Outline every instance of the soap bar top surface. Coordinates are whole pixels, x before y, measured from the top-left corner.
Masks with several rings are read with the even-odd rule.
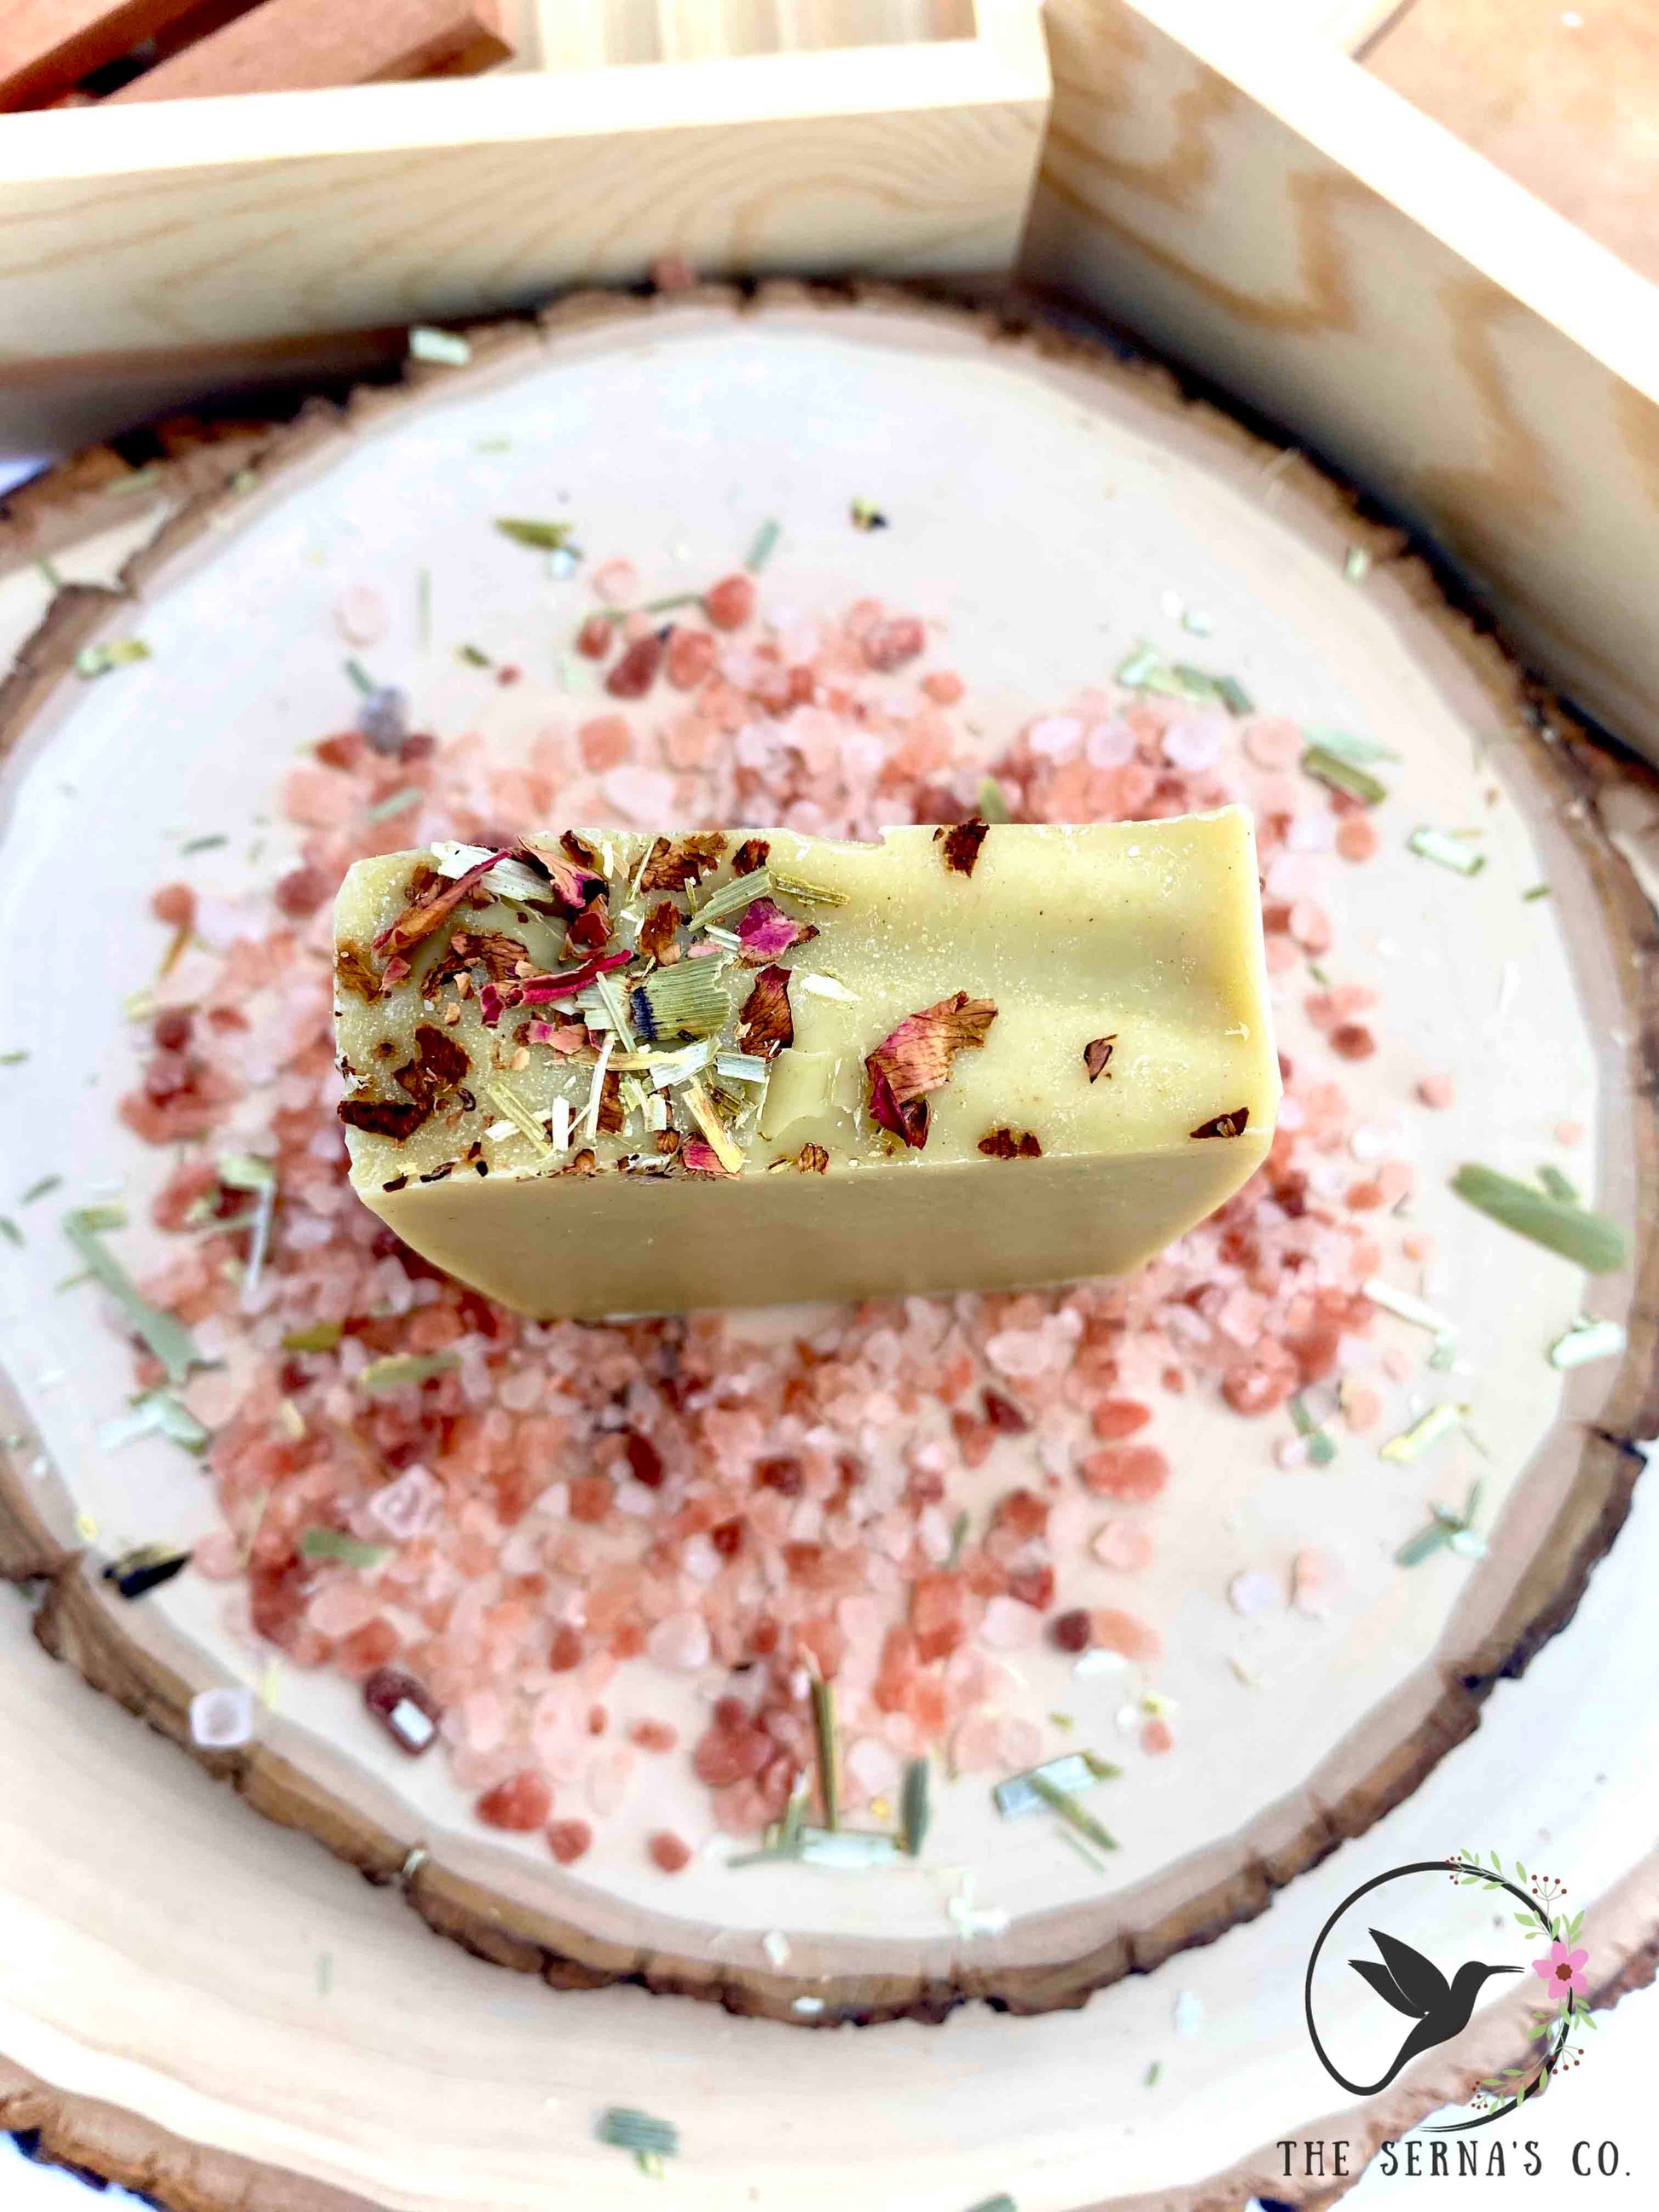
[[[365,1194],[459,1172],[518,1176],[620,1169],[653,1175],[749,1173],[816,1146],[808,1164],[830,1175],[877,1163],[915,1169],[991,1158],[1170,1152],[1271,1127],[1279,1085],[1266,1014],[1255,844],[1247,816],[1231,810],[1149,823],[895,828],[875,844],[835,843],[784,830],[684,833],[568,832],[533,836],[503,858],[464,846],[389,855],[355,865],[337,903],[337,1007],[354,1180]]]

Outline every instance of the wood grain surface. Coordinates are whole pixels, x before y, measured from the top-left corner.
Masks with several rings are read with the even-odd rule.
[[[1590,0],[1577,9],[1555,0],[1415,0],[1415,5],[1388,25],[1363,57],[1370,71],[1651,280],[1659,280],[1659,15],[1649,0]]]
[[[1210,1850],[1104,1915],[1075,1916],[1059,1955],[1048,1929],[1038,1957],[923,1980],[848,1952],[842,1971],[813,1978],[818,2022],[938,2019],[969,1996],[1028,2014],[1078,2004],[1091,1989],[1156,1964],[1260,1912],[1278,1888],[1403,1799],[1477,1723],[1481,1703],[1501,1677],[1518,1674],[1576,1607],[1590,1570],[1623,1522],[1640,1458],[1626,1440],[1659,1426],[1653,1379],[1656,1252],[1649,1230],[1626,1365],[1599,1434],[1562,1433],[1545,1458],[1541,1537],[1516,1572],[1473,1585],[1436,1659],[1293,1805],[1280,1808],[1235,1849]],[[1629,994],[1624,1018],[1644,1036],[1655,1031],[1651,915],[1586,804],[1612,769],[1558,707],[1523,680],[1497,645],[1449,608],[1430,573],[1304,463],[1284,460],[1208,410],[1193,409],[1163,374],[1039,331],[1018,338],[993,325],[871,292],[854,301],[782,287],[763,304],[774,312],[912,328],[919,343],[1023,344],[1033,362],[1128,396],[1243,477],[1271,460],[1298,526],[1333,544],[1366,543],[1421,648],[1501,717],[1543,806],[1564,823],[1595,890],[1578,925],[1612,944]],[[731,2012],[787,2017],[803,1985],[793,1976],[744,1966],[641,1924],[627,1941],[614,1923],[596,1932],[410,1850],[411,1838],[293,1760],[263,1746],[197,1760],[272,1820],[301,1829],[478,1956],[567,1989],[621,1982],[715,1998]],[[41,1585],[34,1631],[43,1647],[174,1742],[187,1743],[187,1685],[161,1638],[106,1601],[100,1588],[35,1510],[32,1484],[15,1465],[0,1485],[0,1565]],[[622,340],[646,317],[670,328],[677,307],[577,298],[544,317],[539,333],[522,325],[474,332],[475,369],[414,373],[404,392],[367,396],[354,415],[381,422],[420,407],[424,396],[529,368],[562,341],[612,329]],[[5,742],[18,744],[49,709],[76,651],[110,616],[108,595],[79,589],[64,595],[0,699]],[[252,465],[266,497],[325,465],[343,428],[330,410],[314,409],[301,423],[234,451],[238,477]],[[208,488],[131,568],[125,588],[141,594],[161,587],[171,563],[202,554],[232,492]],[[1655,1220],[1656,1139],[1650,1104],[1636,1106],[1644,1219]],[[228,2205],[234,2179],[226,2168],[187,2204]],[[339,2197],[271,2195],[270,2204],[338,2205]],[[1439,2102],[1449,2075],[1408,2092]],[[59,2131],[66,2145],[88,2124],[82,2115]],[[685,312],[721,303],[708,294]]]
[[[386,82],[426,76],[472,74],[500,64],[512,52],[499,0],[375,0],[370,7],[340,6],[337,0],[264,0],[262,4],[151,68],[106,100],[111,105]]]
[[[1259,40],[1253,16],[1216,0],[1052,0],[1047,12],[1056,98],[1022,272],[1127,324],[1151,343],[1209,374],[1347,471],[1450,553],[1529,657],[1628,741],[1659,758],[1659,640],[1650,618],[1659,570],[1659,291],[1325,43]]]

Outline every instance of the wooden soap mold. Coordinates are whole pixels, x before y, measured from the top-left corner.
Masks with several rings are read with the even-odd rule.
[[[1650,1074],[1636,1107],[1643,1232],[1628,1349],[1604,1426],[1576,1437],[1559,1423],[1549,1448],[1558,1468],[1578,1457],[1549,1539],[1495,1612],[1478,1576],[1452,1618],[1432,1679],[1410,1678],[1366,1724],[1370,1765],[1321,1800],[1320,1775],[1257,1823],[1261,1836],[1212,1847],[1089,1915],[1060,1959],[959,1965],[947,1978],[892,1970],[880,1943],[833,1938],[791,1973],[696,1956],[678,1922],[635,1941],[576,1926],[448,1870],[421,1844],[346,1802],[266,1746],[210,1754],[189,1745],[187,1684],[169,1662],[167,1632],[116,1605],[80,1559],[55,1540],[32,1504],[21,1462],[0,1464],[0,1574],[46,1583],[34,1632],[45,1648],[194,1756],[267,1818],[305,1831],[377,1885],[397,1885],[428,1925],[480,1956],[568,1989],[626,1981],[801,2026],[939,2020],[969,1997],[1027,2014],[1075,2006],[1126,1973],[1144,1972],[1264,1910],[1276,1890],[1397,1805],[1479,1722],[1480,1703],[1500,1677],[1518,1675],[1545,1642],[1571,1620],[1593,1568],[1623,1523],[1641,1459],[1628,1439],[1659,1428],[1659,1135]],[[677,302],[584,294],[562,301],[537,319],[477,328],[468,369],[411,368],[399,389],[360,392],[341,410],[318,403],[260,446],[233,441],[234,478],[198,493],[129,566],[118,592],[76,585],[62,592],[0,693],[0,752],[15,745],[111,613],[246,500],[319,464],[352,427],[412,404],[434,386],[457,392],[532,364],[565,334],[672,324]],[[1310,519],[1367,548],[1498,708],[1541,787],[1558,797],[1578,854],[1589,869],[1626,982],[1626,1021],[1650,1055],[1659,1010],[1651,911],[1583,802],[1619,770],[1489,635],[1450,606],[1430,568],[1333,482],[1294,456],[1280,480]],[[708,287],[689,303],[738,314],[817,311],[831,327],[895,313],[1058,359],[1190,418],[1243,457],[1284,458],[1208,405],[1186,399],[1167,371],[1040,328],[1021,328],[873,286],[831,291],[779,283],[754,300]],[[1051,1954],[1057,1913],[1025,1923]],[[823,2007],[805,2019],[791,2008],[804,1995]]]

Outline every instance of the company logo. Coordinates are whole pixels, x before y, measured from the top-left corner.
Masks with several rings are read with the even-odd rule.
[[[1355,2096],[1370,2097],[1386,2087],[1415,2057],[1460,2034],[1494,1978],[1526,1975],[1536,1997],[1526,2057],[1478,2087],[1473,2117],[1428,2132],[1463,2132],[1502,2119],[1541,2090],[1551,2075],[1580,2063],[1575,2040],[1589,2016],[1586,1952],[1577,1945],[1583,1914],[1569,1914],[1564,1884],[1516,1863],[1509,1872],[1498,1856],[1458,1853],[1449,1859],[1399,1866],[1362,1883],[1330,1916],[1312,1948],[1304,1989],[1307,2025],[1316,2053],[1330,2077]],[[1353,2006],[1352,1975],[1358,1975],[1374,1994],[1362,2007]],[[1447,1884],[1461,1893],[1449,1911]]]

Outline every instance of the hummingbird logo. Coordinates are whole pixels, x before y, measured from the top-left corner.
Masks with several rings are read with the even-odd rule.
[[[1408,1911],[1407,1898],[1419,1896],[1437,1929],[1456,1929],[1459,1906],[1448,1912],[1441,1883],[1468,1893],[1467,1950],[1488,1951],[1495,1921],[1493,1907],[1508,1902],[1533,1949],[1547,1945],[1547,1956],[1529,1956],[1531,1969],[1548,1988],[1553,2009],[1532,2009],[1524,2053],[1478,2085],[1473,2118],[1437,2126],[1435,2133],[1457,2133],[1499,2120],[1541,2088],[1558,2069],[1578,2063],[1571,2039],[1588,2011],[1583,1949],[1576,1949],[1583,1918],[1564,1909],[1565,1888],[1553,1876],[1515,1866],[1513,1879],[1495,1853],[1487,1863],[1465,1852],[1443,1860],[1416,1862],[1387,1869],[1360,1884],[1333,1910],[1311,1948],[1303,1990],[1310,2040],[1326,2073],[1352,2096],[1369,2100],[1387,2088],[1417,2058],[1466,2031],[1490,1981],[1527,1972],[1522,1964],[1478,1955],[1448,1966],[1353,1911],[1379,1888],[1394,1884],[1388,1916]],[[1383,2022],[1369,1995],[1357,2004],[1350,1971],[1399,2018],[1404,2033],[1386,2070],[1372,2081],[1352,2078],[1334,2058],[1321,2033],[1322,2026],[1349,2034],[1373,2033]],[[1343,1956],[1364,1947],[1353,1941],[1359,1927],[1366,1927],[1376,1955]],[[1440,1946],[1462,1948],[1455,1932],[1440,1936]],[[1322,1979],[1319,1967],[1329,1944],[1329,1963]]]
[[[1382,1961],[1352,1958],[1348,1963],[1394,2009],[1415,2021],[1387,2072],[1376,2082],[1363,2086],[1337,2076],[1352,2093],[1369,2097],[1386,2087],[1413,2057],[1458,2034],[1468,2023],[1482,1986],[1492,1975],[1520,1973],[1521,1966],[1472,1960],[1462,1964],[1449,1983],[1437,1966],[1412,1946],[1374,1926],[1369,1930]]]

